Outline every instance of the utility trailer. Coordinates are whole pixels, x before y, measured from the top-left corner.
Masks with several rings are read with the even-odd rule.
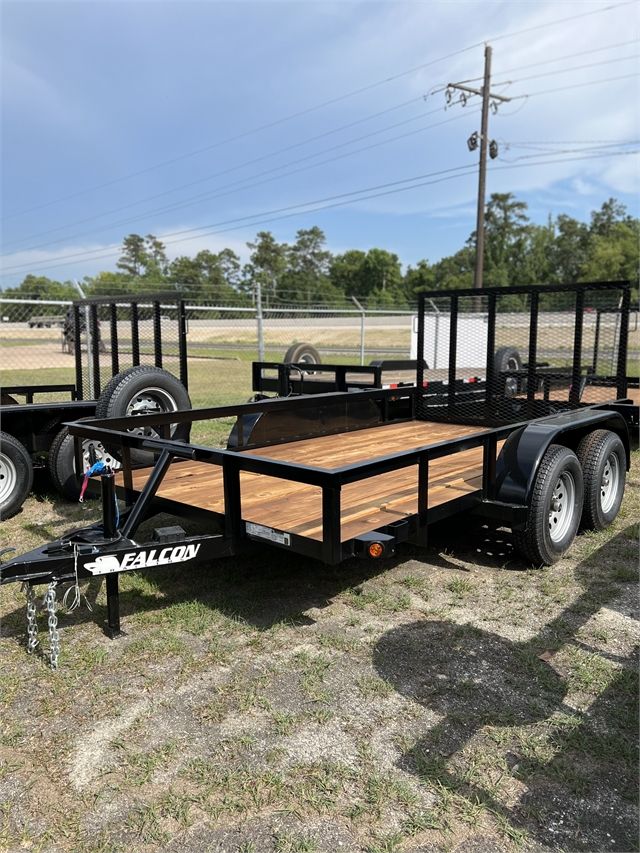
[[[517,547],[531,565],[552,564],[569,548],[579,528],[603,529],[616,517],[622,500],[630,456],[629,424],[633,405],[626,392],[630,284],[617,282],[559,287],[486,288],[480,296],[474,291],[444,291],[419,297],[419,352],[424,344],[424,306],[434,297],[446,302],[450,319],[448,383],[435,395],[424,388],[424,360],[419,357],[413,386],[279,398],[232,406],[147,415],[71,423],[68,431],[79,441],[100,441],[121,463],[120,471],[105,470],[90,482],[102,495],[102,521],[2,564],[0,582],[25,582],[27,593],[28,649],[32,651],[37,643],[34,586],[46,583],[53,666],[59,649],[55,608],[57,585],[106,575],[108,635],[120,633],[118,582],[121,572],[170,565],[190,566],[269,545],[334,564],[355,556],[376,560],[389,556],[403,541],[426,547],[431,523],[465,512],[512,529]],[[584,306],[613,300],[623,305],[615,331],[616,375],[602,378],[602,399],[585,402],[579,398],[590,341],[585,333]],[[494,373],[493,355],[499,339],[502,299],[520,296],[528,315],[528,382],[517,396],[505,396],[504,383]],[[544,339],[544,305],[555,298],[573,306],[571,326],[557,343],[572,364],[566,394],[544,392],[536,378],[538,344]],[[457,313],[476,310],[480,300],[488,317],[484,388],[470,392],[457,383]],[[225,450],[168,437],[176,423],[188,430],[196,422],[230,417],[236,419]],[[139,535],[140,524],[159,512],[204,521],[206,532],[188,536],[179,523],[156,527],[144,542]]]
[[[75,466],[73,440],[64,423],[107,414],[137,415],[154,411],[168,411],[191,407],[187,391],[186,313],[184,301],[160,294],[149,296],[100,297],[73,302],[65,329],[72,350],[75,378],[75,383],[3,386],[0,402],[0,521],[17,514],[31,490],[35,469],[47,469],[54,487],[65,497],[77,500],[80,481],[75,471],[84,471],[100,459],[115,468],[119,463],[98,441],[84,441],[82,468]],[[179,378],[162,368],[172,358],[175,362]],[[170,329],[161,320],[171,315]],[[39,363],[37,367],[46,369],[48,365]]]

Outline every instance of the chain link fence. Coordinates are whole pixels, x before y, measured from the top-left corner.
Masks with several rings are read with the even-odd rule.
[[[328,364],[368,364],[373,360],[417,358],[417,315],[408,309],[302,308],[294,305],[269,308],[180,303],[175,298],[138,296],[134,307],[130,297],[96,299],[78,303],[49,300],[0,299],[0,382],[2,386],[76,384],[85,399],[95,397],[114,373],[135,364],[160,364],[179,377],[180,331],[178,304],[183,306],[190,391],[195,405],[214,405],[245,400],[251,392],[251,361],[319,361]],[[492,349],[496,371],[521,369],[530,360],[530,297],[501,296],[496,303],[495,341],[487,342],[487,295],[460,298],[455,378],[462,380],[486,375],[488,342]],[[582,368],[595,378],[616,375],[620,304],[616,290],[601,292],[595,301],[587,293],[580,345]],[[539,292],[536,362],[550,370],[572,370],[575,338],[575,306],[558,304],[558,294]],[[436,297],[426,305],[424,352],[428,370],[425,379],[446,379],[449,365],[450,301]],[[640,334],[636,310],[630,316],[627,375],[637,378],[640,361]],[[589,395],[598,401],[611,398],[611,389],[590,383]],[[74,306],[78,306],[79,358],[76,352]]]
[[[414,312],[404,309],[367,310],[357,309],[299,308],[295,305],[266,308],[183,303],[189,380],[197,404],[239,402],[251,392],[251,362],[255,360],[279,361],[318,360],[325,363],[368,364],[371,360],[408,358],[415,335]],[[84,399],[95,397],[114,373],[135,364],[158,364],[179,376],[180,327],[176,297],[169,298],[137,297],[135,308],[128,297],[96,299],[78,303],[68,301],[0,299],[0,385],[8,386],[76,383]],[[75,344],[76,330],[80,336],[79,360]],[[78,320],[74,316],[74,305],[78,306]]]

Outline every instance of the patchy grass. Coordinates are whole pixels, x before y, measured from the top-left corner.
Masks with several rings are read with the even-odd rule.
[[[517,559],[504,532],[437,529],[426,553],[408,547],[385,565],[354,561],[333,569],[280,552],[228,560],[187,572],[173,568],[123,575],[120,592],[125,636],[111,642],[100,632],[107,600],[97,580],[82,586],[92,607],[61,616],[61,670],[51,674],[44,655],[26,656],[24,641],[24,599],[15,585],[1,588],[0,848],[91,853],[220,850],[243,853],[448,850],[637,850],[637,545],[640,498],[639,458],[637,454],[620,516],[609,530],[579,537],[568,557],[547,571],[531,570]],[[97,505],[67,506],[44,494],[30,498],[21,514],[0,526],[0,545],[26,550],[96,518]],[[39,612],[41,641],[47,647],[45,615]]]

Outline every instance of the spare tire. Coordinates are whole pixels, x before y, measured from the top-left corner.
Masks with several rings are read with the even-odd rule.
[[[191,401],[183,384],[169,372],[160,368],[148,366],[136,366],[117,374],[106,386],[96,404],[96,418],[129,417],[191,409]],[[188,440],[191,423],[180,423],[172,425],[170,433],[172,439]],[[153,460],[153,453],[131,448],[131,459],[134,464],[150,464]],[[150,437],[159,437],[159,433],[152,426],[138,427],[134,426],[126,431]],[[120,458],[120,448],[108,446],[107,451],[117,458]]]
[[[522,361],[519,352],[515,347],[506,346],[500,348],[495,352],[494,359],[494,369],[496,377],[497,387],[502,389],[505,397],[512,397],[516,396],[521,386],[518,377],[505,377],[503,385],[501,374],[519,371],[522,369]]]
[[[321,364],[321,359],[317,349],[310,344],[306,343],[295,343],[289,347],[284,357],[283,362],[288,364],[292,363],[317,364]]]
[[[522,369],[522,361],[518,350],[515,347],[505,346],[500,348],[495,352],[494,359],[494,368],[497,373],[518,371]]]
[[[9,433],[0,432],[0,521],[10,518],[19,511],[31,489],[33,481],[33,465],[29,453],[22,443]]]
[[[83,471],[81,475],[76,474],[75,458],[74,437],[69,434],[68,428],[64,426],[55,437],[50,447],[47,462],[47,466],[52,483],[58,492],[65,498],[72,501],[78,501],[84,472],[90,467],[92,455],[96,461],[102,461],[113,470],[120,468],[120,462],[98,441],[91,439],[82,440],[83,454]]]

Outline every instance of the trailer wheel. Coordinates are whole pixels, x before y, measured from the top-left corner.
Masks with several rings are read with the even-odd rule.
[[[582,529],[603,530],[617,517],[624,493],[626,473],[626,454],[624,446],[617,434],[611,431],[600,429],[590,433],[582,439],[578,446],[577,455],[583,471],[584,487],[584,499],[581,524]]]
[[[4,520],[12,517],[19,511],[31,489],[33,481],[33,464],[28,452],[22,443],[13,436],[3,431],[0,434],[0,520]]]
[[[52,482],[57,491],[65,498],[72,501],[78,501],[83,477],[76,474],[74,438],[65,427],[58,432],[50,446],[47,463],[49,474]],[[86,439],[82,442],[83,454],[83,474],[90,468],[92,455],[96,461],[102,461],[111,468],[115,470],[120,469],[120,463],[101,443],[91,439]]]
[[[307,343],[296,343],[289,347],[282,362],[286,363],[321,364],[321,358],[316,348]]]
[[[536,566],[551,565],[559,560],[572,544],[578,529],[582,512],[583,498],[583,480],[582,471],[578,458],[571,449],[558,445],[551,445],[542,458],[535,479],[527,521],[524,529],[514,531],[515,544],[526,559]]]
[[[190,409],[191,402],[184,386],[174,375],[160,368],[148,366],[136,366],[117,374],[106,386],[96,404],[96,418],[129,417]],[[188,439],[190,423],[172,425],[171,439]],[[131,449],[131,461],[136,464],[148,464],[153,458],[152,453]],[[158,432],[151,426],[128,429],[132,433],[149,437],[159,437]],[[119,448],[107,446],[107,451],[119,459]]]
[[[515,347],[506,346],[500,348],[495,352],[494,359],[494,367],[496,372],[512,372],[522,370],[522,361],[519,352]]]

